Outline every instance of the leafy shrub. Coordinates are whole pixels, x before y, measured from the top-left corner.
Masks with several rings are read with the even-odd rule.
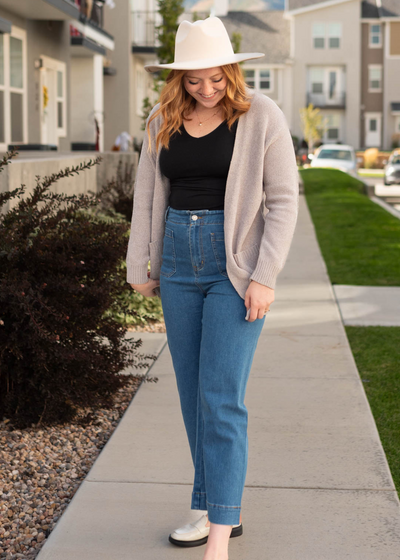
[[[130,222],[132,217],[134,184],[135,174],[134,175],[135,168],[134,164],[127,162],[123,166],[123,161],[119,160],[116,172],[116,177],[111,180],[106,186],[107,190],[101,198],[101,206],[104,214],[113,216],[116,213],[124,216],[126,220]]]
[[[120,289],[116,295],[117,305],[115,305],[106,312],[106,315],[112,317],[123,326],[128,328],[134,326],[142,327],[153,322],[163,322],[164,318],[161,301],[160,297],[145,297],[131,287],[126,281],[126,261],[122,260],[118,268],[118,273],[120,276]],[[92,208],[89,210],[98,217],[108,222],[117,222],[126,221],[126,217],[114,210],[117,205],[110,207],[109,205],[106,211],[103,206]],[[99,192],[100,200],[103,195]],[[118,188],[115,193],[121,192]],[[108,188],[108,183],[104,188]]]
[[[146,297],[131,288],[126,282],[126,261],[121,264],[121,291],[116,296],[119,303],[123,310],[115,310],[111,309],[109,313],[117,321],[126,327],[133,326],[143,326],[151,322],[159,322],[163,321],[163,314],[161,300],[159,297]]]
[[[98,195],[84,194],[70,196],[49,192],[49,187],[56,181],[88,169],[102,161],[99,157],[94,160],[43,178],[36,176],[36,185],[31,194],[26,197],[24,185],[10,192],[0,193],[0,417],[8,417],[16,427],[24,428],[32,423],[47,424],[72,420],[80,408],[95,406],[111,408],[114,394],[129,381],[128,376],[117,374],[129,366],[143,367],[147,365],[137,350],[142,340],[128,340],[125,336],[126,330],[112,315],[111,310],[116,313],[127,312],[118,297],[121,291],[121,263],[125,258],[130,225],[124,220],[119,221],[103,219],[89,211],[99,203]],[[11,151],[0,163],[0,172],[16,153]],[[10,210],[4,212],[4,206],[9,201],[15,203]]]

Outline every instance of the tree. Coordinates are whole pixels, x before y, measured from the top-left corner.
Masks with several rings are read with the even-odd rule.
[[[158,11],[162,18],[162,24],[156,27],[156,32],[158,40],[160,44],[157,48],[157,56],[160,64],[168,64],[174,61],[175,41],[175,37],[178,26],[178,22],[179,16],[184,12],[183,0],[159,0],[159,6]],[[152,89],[154,93],[159,94],[165,82],[166,78],[169,73],[169,69],[164,69],[156,73],[153,83]],[[148,96],[143,100],[142,111],[142,130],[145,130],[145,124],[152,107]]]
[[[303,134],[306,141],[307,141],[309,152],[312,152],[314,147],[315,143],[321,139],[323,132],[325,128],[324,120],[321,114],[319,109],[314,107],[311,102],[307,107],[300,109],[300,114],[302,122],[303,128]]]
[[[233,32],[232,34],[232,38],[231,40],[234,52],[235,53],[236,53],[240,52],[242,37],[241,33],[237,32]]]

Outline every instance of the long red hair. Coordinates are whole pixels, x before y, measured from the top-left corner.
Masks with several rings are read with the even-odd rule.
[[[160,143],[163,147],[168,148],[170,138],[181,126],[184,118],[188,117],[194,109],[197,101],[185,90],[183,77],[188,70],[172,70],[168,75],[164,86],[161,92],[159,101],[160,105],[159,109],[150,117],[148,124],[160,114],[163,116],[163,121],[156,139],[156,150],[158,150]],[[230,129],[232,125],[239,117],[250,109],[250,104],[249,97],[246,92],[246,85],[242,71],[238,63],[234,63],[221,66],[227,80],[226,92],[220,103],[223,109],[224,116]],[[151,141],[149,125],[147,128],[149,143],[148,149],[151,153]]]

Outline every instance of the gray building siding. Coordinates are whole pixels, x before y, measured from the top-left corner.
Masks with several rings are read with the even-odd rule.
[[[13,25],[25,30],[27,35],[27,73],[26,77],[27,83],[26,91],[27,99],[27,122],[28,134],[27,143],[40,143],[41,130],[40,125],[40,104],[41,94],[40,89],[39,70],[35,68],[35,61],[43,55],[65,62],[67,69],[66,81],[67,85],[67,136],[59,139],[59,150],[70,150],[70,116],[71,112],[70,101],[70,77],[69,72],[70,48],[69,21],[43,21],[26,19],[0,7],[0,17],[11,21]]]
[[[67,101],[67,136],[59,138],[59,151],[70,151],[70,117],[71,113],[70,76],[70,46],[69,23],[61,21],[41,21],[27,20],[28,65],[28,143],[40,143],[40,108],[39,104],[40,96],[39,70],[35,68],[34,63],[42,54],[66,63]]]
[[[369,23],[362,23],[361,38],[362,43],[361,48],[362,55],[361,74],[361,104],[362,108],[360,116],[360,146],[365,146],[365,127],[364,112],[383,112],[383,93],[373,93],[369,92],[369,81],[368,66],[371,65],[382,65],[382,72],[384,69],[383,48],[369,48]],[[382,44],[384,44],[384,26],[382,26]]]

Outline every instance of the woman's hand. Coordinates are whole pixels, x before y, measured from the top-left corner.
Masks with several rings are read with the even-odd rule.
[[[252,322],[257,319],[262,319],[266,311],[267,311],[274,300],[274,289],[269,288],[269,287],[252,280],[249,285],[245,294],[245,305],[247,309],[251,309],[248,321]]]
[[[137,291],[141,294],[146,297],[155,297],[157,294],[153,291],[155,287],[159,286],[160,284],[159,280],[154,280],[149,278],[147,282],[142,284],[130,284],[133,289]],[[150,275],[150,272],[147,272],[148,276]]]

